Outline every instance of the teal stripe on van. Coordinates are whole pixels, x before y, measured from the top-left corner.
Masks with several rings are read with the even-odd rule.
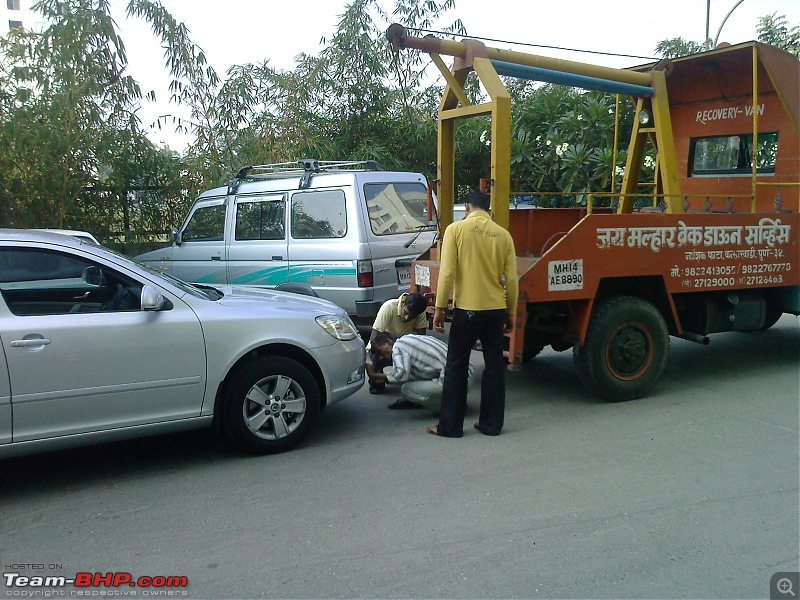
[[[277,285],[287,280],[287,269],[285,265],[281,267],[273,267],[250,272],[231,279],[230,283],[234,284],[251,285]],[[323,276],[347,276],[356,277],[356,269],[347,267],[341,267],[321,268],[318,266],[311,266],[299,265],[301,266],[289,266],[289,278],[293,281],[308,280],[318,275],[319,271],[322,271]]]
[[[356,269],[352,268],[342,267],[320,268],[319,266],[312,266],[308,267],[304,266],[290,266],[290,279],[294,281],[304,279],[310,279],[322,271],[323,276],[347,276],[356,277]]]
[[[251,285],[256,285],[252,282],[258,282],[257,285],[276,285],[282,283],[286,280],[287,267],[285,265],[281,267],[273,267],[249,272],[231,279],[230,283],[234,284]]]

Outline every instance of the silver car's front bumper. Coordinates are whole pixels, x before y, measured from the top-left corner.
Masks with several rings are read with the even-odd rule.
[[[327,392],[327,404],[329,405],[339,401],[351,395],[360,389],[366,381],[364,370],[366,359],[365,347],[360,338],[345,342],[341,341],[332,346],[317,348],[312,351],[315,358],[326,378]]]

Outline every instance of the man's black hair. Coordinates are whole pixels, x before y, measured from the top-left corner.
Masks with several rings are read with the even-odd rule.
[[[372,347],[382,346],[384,344],[388,342],[394,342],[396,338],[395,335],[388,331],[378,333],[372,342]]]
[[[408,295],[405,300],[405,305],[410,313],[413,315],[419,315],[426,311],[427,305],[427,299],[421,294],[415,292]]]
[[[469,192],[464,200],[464,202],[469,204],[475,208],[484,210],[488,210],[490,207],[490,195],[478,189],[474,189]]]

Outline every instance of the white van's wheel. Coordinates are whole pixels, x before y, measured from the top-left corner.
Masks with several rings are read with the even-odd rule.
[[[295,446],[304,438],[320,411],[320,396],[317,383],[309,371],[301,364],[288,358],[268,356],[256,358],[241,368],[228,385],[223,400],[225,430],[230,439],[247,452],[265,454],[285,451]]]

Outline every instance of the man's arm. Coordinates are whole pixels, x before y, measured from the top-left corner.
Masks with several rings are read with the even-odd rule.
[[[368,344],[370,347],[374,340],[380,332],[381,331],[379,331],[373,327],[370,334],[370,335]]]
[[[452,224],[447,227],[442,241],[441,248],[440,268],[437,288],[434,317],[433,321],[434,329],[440,332],[444,332],[444,309],[446,306],[453,289],[458,263],[458,256],[455,235],[455,230]]]
[[[367,363],[366,368],[369,381],[373,384],[380,383],[387,383],[387,378],[385,374],[381,372],[376,371],[375,367],[371,363]]]
[[[415,327],[413,333],[419,335],[425,335],[427,331],[428,327],[428,315],[427,310],[418,315],[415,322]]]
[[[411,358],[409,354],[405,352],[399,347],[396,341],[392,353],[392,370],[385,372],[386,380],[390,383],[403,383],[409,380],[411,371]]]

